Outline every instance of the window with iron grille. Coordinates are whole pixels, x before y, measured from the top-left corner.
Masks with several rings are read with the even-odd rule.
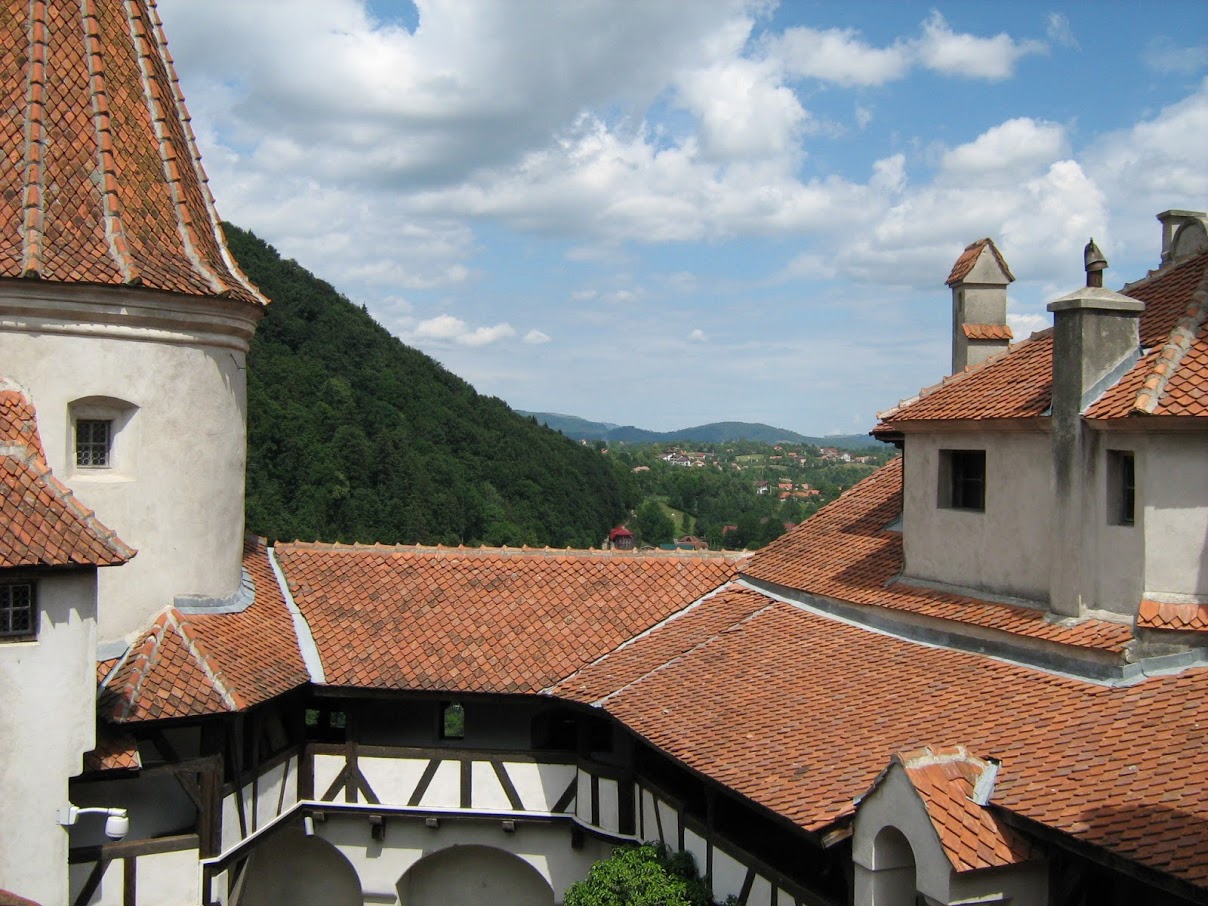
[[[1107,452],[1107,503],[1109,524],[1124,526],[1135,525],[1136,495],[1135,468],[1135,455],[1132,451],[1111,450]]]
[[[34,587],[32,583],[14,584],[0,584],[0,639],[31,638],[36,634]]]
[[[77,468],[107,468],[111,466],[112,421],[97,419],[77,419],[76,424],[75,451]]]

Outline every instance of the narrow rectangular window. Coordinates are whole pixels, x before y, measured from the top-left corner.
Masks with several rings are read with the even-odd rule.
[[[108,468],[111,464],[110,459],[112,432],[112,421],[96,419],[78,419],[76,423],[75,452],[77,468]]]
[[[441,739],[463,739],[465,734],[465,714],[463,706],[459,703],[454,702],[445,704],[442,708]]]
[[[1135,454],[1131,451],[1108,450],[1107,455],[1107,507],[1109,524],[1124,526],[1131,526],[1135,524],[1136,495],[1135,470]]]
[[[984,450],[941,450],[939,485],[939,505],[946,508],[985,511],[986,455]]]
[[[34,588],[32,584],[8,584],[0,585],[0,638],[32,638],[35,633]]]

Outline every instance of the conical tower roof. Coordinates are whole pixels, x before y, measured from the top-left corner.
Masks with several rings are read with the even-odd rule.
[[[154,0],[4,0],[0,20],[0,149],[0,277],[71,283],[136,286],[197,296],[220,296],[259,305],[267,301],[240,271],[225,245]]]

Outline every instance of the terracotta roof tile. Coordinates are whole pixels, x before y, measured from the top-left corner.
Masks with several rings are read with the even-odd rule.
[[[966,339],[975,340],[1013,340],[1013,332],[1009,326],[996,324],[963,324],[962,329]]]
[[[1115,688],[1095,685],[964,652],[936,648],[870,632],[743,591],[748,617],[734,622],[728,613],[711,625],[707,613],[690,612],[699,631],[666,647],[672,655],[662,666],[616,670],[618,686],[607,699],[607,711],[673,757],[808,830],[819,833],[853,813],[853,799],[868,789],[893,753],[921,748],[931,740],[961,740],[968,750],[1003,762],[993,804],[1202,887],[1208,886],[1208,800],[1199,793],[1208,782],[1208,764],[1201,756],[1208,743],[1208,668]],[[661,634],[685,631],[687,614],[583,671],[598,679],[612,671],[608,659],[633,659],[631,648],[662,646]],[[951,843],[963,861],[972,842],[964,817],[950,831],[964,841]],[[696,609],[733,608],[736,603],[728,593],[709,597]],[[708,695],[701,692],[702,677],[708,677]]]
[[[1140,605],[1136,626],[1143,628],[1198,632],[1208,632],[1208,603],[1170,603],[1144,599]]]
[[[1038,855],[1026,840],[999,820],[989,809],[971,800],[978,782],[991,767],[989,763],[973,756],[962,746],[950,747],[928,747],[894,755],[893,761],[901,765],[921,798],[952,867],[959,872],[1012,865],[1031,860]]]
[[[102,714],[117,723],[180,717],[243,710],[310,681],[299,650],[293,623],[268,561],[263,541],[251,538],[245,545],[244,567],[252,576],[255,586],[255,601],[240,613],[184,614],[174,608],[167,609],[134,645],[120,668],[112,676],[100,696]]]
[[[0,567],[82,565],[106,566],[121,564],[136,554],[76,499],[70,489],[57,480],[46,463],[37,428],[35,411],[25,394],[0,382]]]
[[[534,692],[547,687],[706,594],[735,575],[734,559],[716,555],[534,550],[395,548],[288,544],[276,548],[293,595],[312,630],[329,684],[346,686],[493,692]]]
[[[906,584],[897,580],[903,567],[901,533],[886,528],[900,515],[902,464],[898,457],[809,519],[753,555],[742,567],[743,575],[791,589],[854,603],[972,625],[1012,635],[1078,648],[1121,654],[1133,635],[1128,625],[1089,618],[1072,625],[1051,621],[1045,612]]]
[[[261,305],[266,301],[239,270],[226,248],[153,0],[124,3],[39,2],[14,5],[0,20],[0,102],[8,113],[0,122],[0,142],[8,162],[0,171],[0,277],[37,279],[59,282],[139,286],[192,295],[219,295]]]
[[[946,281],[946,285],[951,286],[962,281],[971,272],[983,250],[988,247],[999,265],[1011,282],[1015,279],[1011,273],[1004,259],[993,241],[989,238],[984,238],[968,245],[957,259]]]
[[[97,728],[95,748],[84,755],[84,771],[89,772],[96,772],[108,770],[136,770],[142,767],[141,759],[136,741],[129,732],[100,722]]]

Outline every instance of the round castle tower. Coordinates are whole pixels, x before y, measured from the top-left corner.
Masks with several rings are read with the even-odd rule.
[[[6,114],[0,123],[6,166],[0,169],[0,372],[24,386],[35,404],[49,463],[58,477],[139,553],[132,562],[99,575],[99,637],[104,641],[119,639],[178,598],[233,599],[240,593],[246,447],[246,352],[266,300],[239,270],[225,245],[153,0],[114,3],[32,0],[29,15],[0,20],[0,39],[8,50],[2,89]]]

